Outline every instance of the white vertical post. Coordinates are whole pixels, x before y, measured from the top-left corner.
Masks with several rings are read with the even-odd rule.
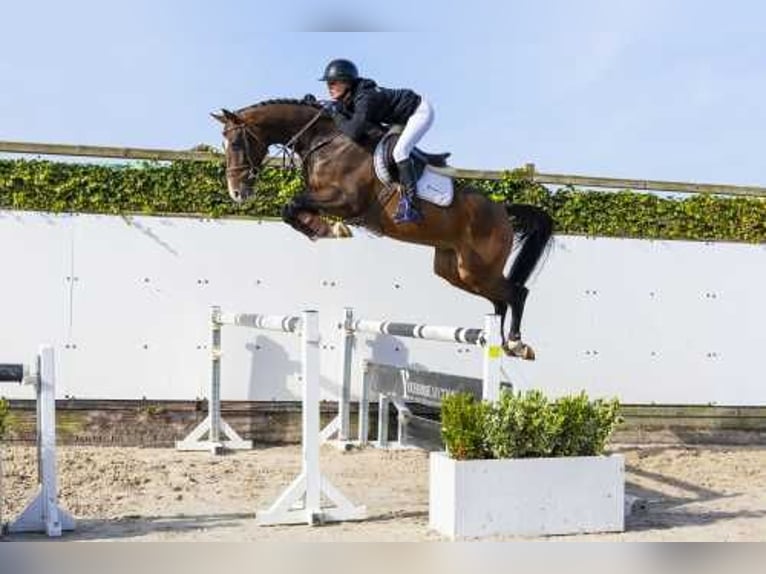
[[[501,323],[499,315],[491,314],[485,315],[484,328],[484,333],[485,339],[483,349],[484,353],[483,366],[483,387],[482,398],[493,403],[499,399],[500,391],[500,385],[503,350],[502,349],[502,339],[500,325]]]
[[[320,342],[318,313],[314,311],[305,311],[302,316],[301,325],[303,390],[302,395],[302,442],[302,472],[268,509],[257,513],[256,522],[261,525],[306,523],[313,525],[331,521],[360,520],[366,516],[366,509],[362,506],[356,507],[325,477],[321,475],[319,455],[320,438],[319,425],[320,421],[319,412],[320,384],[319,364],[320,358]],[[330,504],[326,507],[322,507],[322,494]]]
[[[369,431],[369,387],[370,383],[369,379],[370,375],[367,365],[365,364],[363,371],[362,385],[360,391],[359,405],[358,422],[358,440],[361,445],[368,445]]]
[[[389,411],[390,399],[386,396],[382,394],[379,396],[378,419],[378,447],[383,448],[388,446],[389,425]]]
[[[186,451],[197,451],[208,450],[213,454],[222,454],[227,450],[244,450],[251,449],[253,445],[252,440],[244,440],[221,416],[221,362],[222,354],[221,345],[222,327],[224,323],[222,311],[219,306],[212,306],[210,319],[211,333],[210,351],[211,355],[211,370],[210,389],[208,399],[208,415],[182,440],[176,442],[176,449]]]
[[[221,354],[221,324],[220,320],[221,312],[221,308],[214,305],[211,309],[211,386],[208,407],[210,420],[209,441],[213,443],[212,450],[215,453],[220,447],[220,428],[221,424],[220,399]]]
[[[50,536],[60,536],[62,531],[57,504],[57,484],[55,418],[55,364],[53,347],[41,347],[39,354],[39,394],[37,403],[39,420],[38,433],[40,482],[41,488],[41,495],[44,501],[42,518],[45,524],[46,533]]]
[[[307,524],[314,524],[321,511],[321,476],[319,462],[319,433],[320,429],[319,410],[319,395],[320,391],[319,368],[319,334],[318,315],[316,311],[304,311],[302,319],[302,350],[303,407],[302,412],[303,425],[302,429],[303,451],[303,467],[306,473],[306,496],[305,505]]]
[[[73,530],[75,525],[72,516],[58,506],[56,454],[55,391],[55,368],[54,349],[49,346],[42,346],[39,351],[36,374],[32,381],[36,388],[38,468],[40,490],[33,500],[29,503],[16,520],[9,525],[9,532],[34,532],[45,531],[48,536],[55,537],[61,536],[62,530]]]
[[[341,385],[338,409],[338,415],[340,420],[339,437],[339,441],[348,441],[350,436],[350,412],[351,390],[351,377],[352,359],[354,338],[353,327],[353,312],[352,308],[346,307],[344,311],[342,330],[340,372],[340,377]]]
[[[346,307],[342,320],[338,326],[341,332],[339,376],[340,387],[337,402],[338,408],[336,417],[320,431],[320,442],[324,443],[337,434],[338,446],[345,448],[350,438],[350,411],[351,389],[351,368],[354,337],[353,330],[353,309]]]

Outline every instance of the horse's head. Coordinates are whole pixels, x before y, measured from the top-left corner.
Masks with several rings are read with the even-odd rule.
[[[224,125],[223,134],[225,139],[226,175],[229,195],[236,202],[241,202],[253,194],[253,185],[261,168],[261,164],[267,153],[269,144],[265,135],[259,127],[253,123],[249,123],[239,114],[223,109],[220,114],[210,114]]]

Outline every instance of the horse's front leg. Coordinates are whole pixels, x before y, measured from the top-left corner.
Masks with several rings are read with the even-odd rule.
[[[321,216],[319,207],[314,204],[309,196],[304,193],[295,197],[284,206],[282,215],[285,222],[312,240],[323,238],[336,238],[349,237],[351,233],[347,226],[340,222],[331,225]]]
[[[317,209],[308,207],[307,195],[298,195],[291,200],[283,207],[282,214],[283,220],[295,229],[309,238],[313,240],[317,239],[324,230],[320,226],[321,219]]]

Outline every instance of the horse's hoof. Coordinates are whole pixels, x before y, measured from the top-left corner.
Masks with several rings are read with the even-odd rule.
[[[504,348],[506,355],[515,357],[524,360],[533,361],[537,358],[533,348],[520,340],[514,341],[505,341]]]
[[[332,237],[337,238],[345,238],[352,237],[352,232],[348,225],[339,221],[334,223],[331,227],[331,231]]]

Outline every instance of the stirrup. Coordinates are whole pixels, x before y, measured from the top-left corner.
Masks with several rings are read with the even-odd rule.
[[[405,196],[400,198],[396,214],[395,214],[393,219],[396,224],[405,223],[415,223],[421,221],[423,217],[422,213],[418,210],[410,199]]]

